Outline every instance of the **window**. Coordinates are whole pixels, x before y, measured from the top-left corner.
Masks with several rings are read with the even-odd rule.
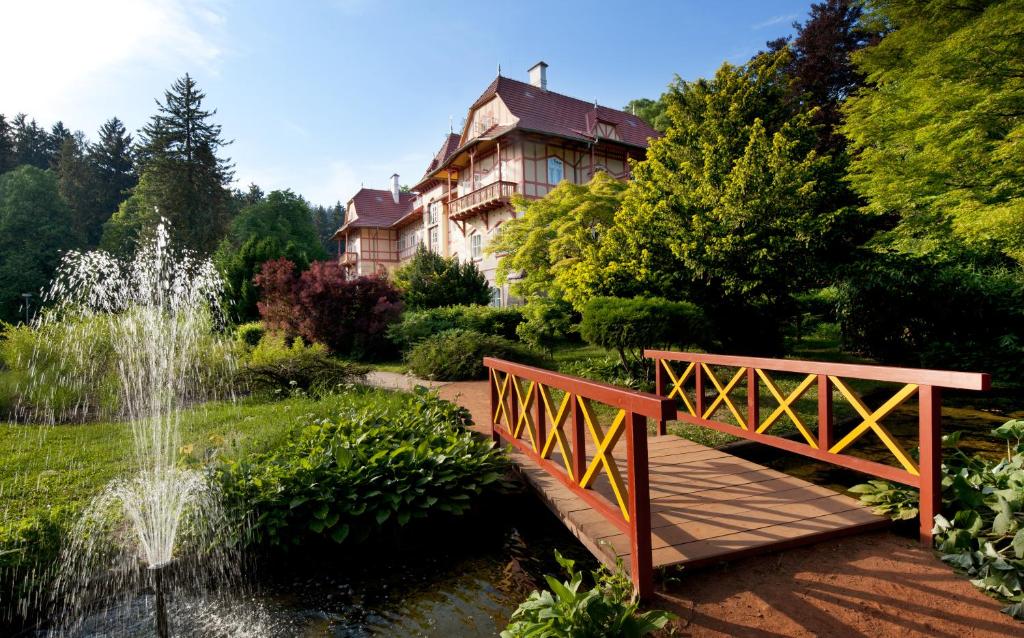
[[[562,159],[555,157],[549,157],[547,161],[548,184],[556,185],[564,179],[564,165]]]
[[[472,259],[480,259],[482,256],[482,235],[479,233],[475,233],[470,236],[470,250]]]
[[[430,250],[435,252],[439,252],[439,235],[438,228],[439,227],[435,226],[429,229],[429,246]]]
[[[434,225],[438,224],[439,216],[440,202],[431,202],[429,205],[428,221],[428,225]]]
[[[501,291],[499,288],[493,287],[490,289],[491,297],[489,305],[495,307],[501,307],[502,304]]]

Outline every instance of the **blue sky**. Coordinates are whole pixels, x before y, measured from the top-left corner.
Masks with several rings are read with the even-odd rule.
[[[440,144],[452,118],[458,128],[469,105],[493,78],[500,63],[503,75],[525,80],[527,68],[543,58],[548,64],[549,89],[618,108],[634,97],[657,97],[676,74],[688,80],[713,73],[723,61],[742,62],[775,37],[790,34],[792,20],[804,18],[810,0],[569,2],[520,0],[499,3],[338,0],[277,2],[250,0],[19,0],[4,4],[0,32],[0,59],[19,62],[5,65],[0,90],[0,113],[27,112],[47,126],[57,119],[92,136],[102,121],[116,114],[134,131],[154,112],[153,99],[186,70],[197,79],[225,132],[240,185],[254,181],[267,190],[290,187],[318,204],[348,199],[361,184],[383,188],[390,173],[399,172],[403,183],[414,183]]]

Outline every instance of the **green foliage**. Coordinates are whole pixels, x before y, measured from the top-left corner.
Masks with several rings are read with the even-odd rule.
[[[256,347],[260,343],[267,331],[262,322],[256,321],[240,324],[235,330],[235,336],[237,340],[246,345],[252,347]]]
[[[642,349],[696,343],[704,341],[707,328],[703,315],[697,307],[687,302],[673,302],[658,298],[646,298],[624,299],[609,297],[598,297],[591,300],[584,309],[582,322],[579,327],[581,336],[585,341],[617,352],[624,370],[631,373],[643,364]]]
[[[113,253],[129,253],[140,239],[146,237],[160,217],[167,218],[175,229],[174,239],[184,246],[205,254],[212,254],[228,228],[231,212],[228,185],[232,178],[231,162],[217,155],[228,142],[221,137],[221,127],[210,120],[216,112],[203,108],[204,95],[190,75],[177,79],[158,104],[158,111],[141,131],[137,153],[141,177],[131,196],[105,225],[101,246]]]
[[[887,516],[894,520],[909,520],[917,517],[919,511],[918,507],[919,497],[916,490],[882,480],[870,480],[865,484],[855,485],[848,490],[852,493],[858,494],[861,502],[871,506],[874,513]]]
[[[413,258],[394,273],[394,283],[402,292],[402,298],[408,309],[419,310],[457,305],[488,304],[491,297],[490,287],[486,279],[473,262],[460,263],[456,257],[446,258],[432,251],[419,247]]]
[[[744,66],[723,65],[711,79],[674,83],[665,97],[671,122],[665,136],[651,142],[646,160],[633,165],[633,177],[611,229],[604,235],[593,272],[597,273],[598,293],[619,296],[654,295],[694,301],[719,325],[722,349],[777,353],[782,347],[779,325],[795,313],[792,295],[821,284],[850,253],[850,243],[862,233],[854,223],[855,210],[835,207],[835,190],[841,188],[842,166],[833,156],[819,155],[813,113],[794,112],[787,96],[790,53],[786,49],[759,55]]]
[[[368,368],[331,357],[324,346],[317,344],[306,345],[299,336],[289,346],[282,335],[265,332],[253,350],[247,363],[238,370],[237,379],[240,386],[259,396],[274,398],[282,398],[299,395],[323,396],[340,390],[365,376]]]
[[[545,576],[549,589],[534,592],[514,611],[507,629],[500,634],[502,638],[633,638],[647,635],[665,626],[675,615],[659,610],[640,612],[639,603],[634,596],[631,583],[624,573],[621,562],[614,573],[603,566],[591,574],[595,586],[582,592],[583,575],[575,570],[574,561],[565,558],[555,550],[556,558],[567,574],[568,580],[563,582],[550,575]]]
[[[434,513],[461,514],[472,506],[473,500],[498,481],[507,463],[502,453],[466,430],[469,420],[468,411],[427,393],[352,392],[344,393],[335,418],[316,420],[293,432],[285,444],[272,451],[225,462],[218,471],[227,498],[254,521],[254,541],[277,546],[299,546],[313,538],[330,539],[337,543],[359,541],[378,535],[383,530],[398,528]]]
[[[1019,35],[1024,24],[1024,6],[1013,0],[959,3],[946,0],[885,0],[868,3],[874,18],[892,30],[878,43],[853,55],[859,71],[866,75],[868,87],[855,94],[845,106],[846,123],[842,130],[855,152],[849,175],[856,190],[867,199],[869,212],[898,215],[899,225],[888,239],[907,252],[931,252],[945,243],[951,231],[964,241],[986,243],[994,239],[1018,261],[1024,260],[1024,145],[1024,41]]]
[[[578,316],[567,301],[547,298],[542,297],[531,300],[524,308],[522,313],[524,320],[516,329],[516,333],[521,340],[532,347],[550,354],[556,346],[567,341],[575,329],[575,320]]]
[[[237,250],[232,250],[230,242],[223,242],[214,256],[214,260],[224,280],[226,289],[225,302],[231,313],[238,320],[253,320],[259,318],[258,303],[260,299],[260,291],[253,281],[263,264],[274,259],[285,258],[293,262],[301,272],[309,267],[310,262],[306,255],[294,243],[282,244],[276,237],[265,237],[253,236],[243,242]]]
[[[24,319],[22,293],[31,293],[34,297],[32,304],[37,303],[39,291],[50,282],[64,249],[71,248],[73,239],[69,230],[73,226],[70,211],[59,195],[57,181],[53,173],[30,166],[22,166],[0,176],[0,321],[12,322]]]
[[[523,274],[511,283],[511,292],[530,303],[541,298],[558,299],[565,298],[578,310],[601,288],[604,277],[597,260],[597,251],[601,236],[611,224],[621,204],[626,185],[600,171],[587,185],[575,185],[565,180],[543,198],[532,200],[516,198],[512,204],[525,213],[502,224],[502,230],[486,248],[489,253],[501,255],[496,275],[498,282],[505,283],[512,274]]]
[[[511,341],[502,337],[482,334],[476,331],[461,329],[450,329],[436,334],[416,344],[408,353],[406,358],[411,370],[415,375],[425,379],[451,381],[486,378],[486,372],[482,360],[486,356],[523,361],[529,361],[533,358],[527,350]]]
[[[957,257],[921,256],[881,253],[849,269],[838,288],[837,317],[841,326],[844,347],[886,363],[934,368],[979,369],[1017,376],[1024,358],[1024,274],[1019,269],[961,252]]]
[[[117,355],[112,338],[110,321],[103,314],[70,313],[59,319],[49,316],[37,326],[7,326],[0,341],[0,396],[18,416],[46,421],[78,421],[119,415],[123,407]],[[213,331],[211,317],[205,316],[208,328],[194,350],[190,372],[202,380],[198,395],[186,397],[190,400],[207,400],[228,391],[233,375],[238,346]]]
[[[414,311],[406,311],[398,322],[388,327],[387,334],[390,340],[404,352],[426,338],[444,331],[456,328],[475,331],[487,335],[503,337],[507,339],[515,339],[518,327],[523,320],[523,312],[518,308],[500,308],[478,305],[461,305]]]
[[[647,391],[653,390],[653,385],[641,375],[636,374],[632,371],[625,371],[619,358],[609,356],[605,356],[600,358],[574,360],[563,362],[558,365],[559,372],[573,376],[600,381],[623,387]]]

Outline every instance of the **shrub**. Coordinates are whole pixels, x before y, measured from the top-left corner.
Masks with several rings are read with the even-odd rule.
[[[502,308],[477,305],[473,306],[451,306],[443,308],[405,312],[400,321],[390,326],[387,333],[392,342],[403,351],[407,351],[413,346],[428,337],[450,329],[461,329],[472,330],[483,334],[502,337],[512,340],[516,338],[517,329],[523,320],[523,312],[517,308]]]
[[[1019,270],[971,256],[956,259],[885,254],[877,256],[851,269],[839,288],[837,311],[844,347],[882,362],[902,365],[962,369],[980,369],[1015,377],[1020,375],[1024,358],[1024,274]]]
[[[403,300],[409,308],[418,310],[458,305],[488,304],[491,297],[491,289],[486,279],[473,262],[460,263],[456,257],[446,258],[434,252],[420,247],[412,259],[395,272],[395,282],[402,290]]]
[[[290,336],[299,335],[311,342],[321,343],[337,354],[359,358],[381,357],[387,352],[386,327],[400,316],[402,307],[398,292],[385,278],[376,276],[348,278],[339,264],[332,261],[313,262],[309,270],[298,275],[290,261],[282,259],[266,262],[255,280],[264,291],[264,298],[259,304],[260,313],[269,329],[282,331]]]
[[[556,558],[566,571],[569,580],[562,582],[549,574],[544,577],[550,589],[533,592],[515,611],[506,630],[501,633],[501,638],[525,638],[537,636],[556,638],[637,638],[661,629],[674,615],[668,612],[656,610],[641,613],[629,579],[623,573],[621,562],[617,571],[613,572],[603,566],[591,574],[594,584],[592,589],[581,591],[583,575],[576,571],[574,561],[565,558],[555,551]]]
[[[255,521],[252,540],[276,546],[298,546],[312,538],[328,538],[338,543],[364,540],[390,528],[399,528],[434,513],[461,514],[472,505],[473,499],[498,480],[507,465],[503,453],[466,430],[470,417],[466,410],[424,392],[402,393],[367,390],[346,393],[337,420],[314,421],[292,434],[286,444],[273,451],[223,462],[217,472],[230,502]]]
[[[525,307],[523,312],[524,320],[517,328],[517,334],[521,340],[533,347],[550,354],[554,347],[568,339],[574,328],[575,320],[577,316],[569,303],[565,301],[546,298],[539,298],[529,302]]]
[[[520,346],[506,339],[469,330],[450,329],[429,337],[413,347],[407,356],[407,361],[412,372],[421,378],[450,381],[486,378],[486,372],[482,360],[486,356],[525,361],[532,360],[530,353]]]
[[[580,334],[585,341],[617,352],[624,370],[631,372],[643,367],[642,348],[698,343],[702,340],[706,331],[704,316],[697,307],[687,302],[673,302],[659,298],[642,298],[626,299],[607,297],[597,297],[588,302],[583,311],[583,319],[580,325]]]
[[[266,330],[262,322],[255,321],[245,323],[238,326],[235,331],[236,338],[242,343],[248,346],[253,347],[257,346],[266,333]]]
[[[646,380],[623,370],[621,363],[617,358],[610,356],[600,358],[573,360],[558,364],[558,371],[564,374],[600,381],[614,385],[640,390],[653,391],[653,384]]]
[[[251,354],[249,362],[238,371],[238,383],[255,394],[275,398],[283,398],[297,394],[302,395],[323,396],[360,379],[367,373],[368,369],[353,363],[339,360],[328,355],[324,346],[317,344],[307,346],[300,337],[288,345],[282,334],[268,333],[262,338]]]

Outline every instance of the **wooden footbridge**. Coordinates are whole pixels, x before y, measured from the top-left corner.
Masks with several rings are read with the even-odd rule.
[[[941,427],[941,388],[988,390],[991,380],[983,374],[648,350],[657,371],[657,394],[643,393],[493,358],[486,358],[491,396],[490,428],[494,441],[510,444],[513,461],[550,508],[597,558],[612,566],[619,557],[628,565],[635,587],[642,597],[652,594],[654,567],[706,564],[883,527],[889,522],[852,498],[721,451],[666,435],[666,422],[676,419],[920,489],[921,541],[930,543],[932,520],[940,505]],[[894,409],[916,395],[918,405],[917,458],[881,423]],[[851,386],[858,380],[896,385],[894,393],[876,409],[871,409]],[[854,444],[870,433],[892,454],[892,465],[855,455]],[[835,398],[849,403],[858,418],[839,429],[832,409]],[[816,422],[808,422],[807,411],[797,406],[816,393]],[[762,395],[771,398],[773,404],[762,410]],[[742,392],[745,400],[737,405],[733,396]],[[777,433],[783,423],[789,422],[788,432]]]

